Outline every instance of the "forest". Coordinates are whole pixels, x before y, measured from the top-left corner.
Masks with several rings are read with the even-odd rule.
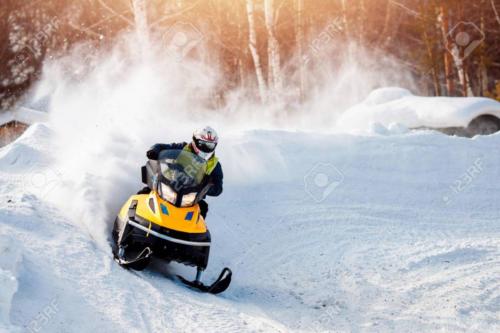
[[[500,99],[500,4],[498,0],[308,0],[85,0],[79,1],[57,0],[3,0],[0,6],[0,37],[2,45],[0,65],[0,105],[5,110],[20,101],[42,74],[45,61],[60,57],[77,48],[85,59],[91,59],[101,50],[108,48],[124,34],[140,30],[142,39],[146,39],[174,55],[173,61],[187,58],[199,60],[216,67],[223,79],[212,96],[218,106],[223,104],[228,91],[242,88],[251,97],[262,102],[284,99],[299,104],[313,93],[316,85],[314,68],[322,68],[335,78],[335,68],[356,49],[358,61],[366,62],[367,66],[381,66],[396,74],[400,71],[408,72],[421,94],[432,96],[484,96]]]

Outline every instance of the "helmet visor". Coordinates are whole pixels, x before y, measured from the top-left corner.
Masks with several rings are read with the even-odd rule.
[[[197,139],[195,139],[195,144],[197,148],[203,152],[209,153],[214,151],[217,145],[217,143],[203,140]]]

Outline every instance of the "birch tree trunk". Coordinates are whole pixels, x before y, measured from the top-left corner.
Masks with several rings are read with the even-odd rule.
[[[432,79],[434,90],[434,95],[436,96],[440,96],[441,94],[441,90],[436,63],[434,59],[434,52],[433,52],[431,43],[427,31],[424,31],[424,41],[426,46],[427,54],[430,63],[432,67],[431,70]]]
[[[260,98],[262,103],[266,102],[267,98],[267,89],[263,74],[260,58],[258,51],[257,44],[257,38],[255,26],[254,7],[253,0],[246,0],[246,5],[247,13],[249,28],[249,46],[252,57],[254,64],[258,86]]]
[[[268,85],[274,98],[281,93],[282,89],[282,83],[280,63],[280,56],[279,43],[276,37],[275,31],[274,12],[274,0],[264,0],[265,19],[265,23],[267,32],[268,40]]]
[[[363,43],[364,39],[365,21],[367,17],[366,14],[366,7],[365,0],[359,0],[359,4],[358,23],[358,28],[357,26],[358,32],[358,38],[360,43]]]
[[[238,32],[237,36],[238,40],[238,46],[239,44],[238,50],[237,59],[239,79],[240,88],[246,87],[245,80],[245,71],[243,62],[247,57],[247,47],[240,47],[246,44],[246,41],[244,41],[243,32],[242,34],[243,29],[242,25],[244,14],[244,9],[238,6],[237,11],[237,26]]]
[[[500,25],[500,16],[494,2],[494,0],[490,0],[491,5],[493,12],[495,16],[495,18],[498,24]]]
[[[345,31],[347,37],[349,38],[350,32],[350,28],[348,22],[349,24],[347,17],[347,3],[346,5],[347,0],[341,0],[342,12],[342,18],[343,24]]]
[[[457,71],[462,88],[462,95],[465,97],[474,95],[470,86],[467,70],[467,54],[464,54],[464,50],[458,47],[455,43],[452,49],[454,63]],[[464,8],[459,3],[458,10],[458,19],[463,22],[464,19]]]
[[[453,95],[455,89],[452,76],[452,56],[450,52],[451,48],[450,42],[448,37],[449,29],[449,20],[447,10],[444,3],[441,3],[439,9],[439,16],[438,18],[440,22],[441,32],[443,40],[445,47],[443,51],[444,53],[444,60],[445,78],[448,96]]]
[[[429,22],[427,13],[423,4],[420,4],[419,8],[422,19],[420,20],[424,43],[426,47],[427,55],[429,62],[432,66],[430,71],[432,76],[433,88],[435,97],[441,95],[441,89],[439,80],[437,63],[435,60],[435,54],[431,40],[427,30],[427,27]],[[429,21],[432,22],[433,20]]]
[[[486,63],[486,52],[484,44],[480,46],[481,56],[480,54],[479,75],[479,95],[482,96],[488,91],[488,69]],[[485,12],[485,0],[481,0],[481,15],[480,24],[481,24],[480,28],[482,31],[486,31]],[[500,23],[500,19],[498,22]]]
[[[297,5],[296,36],[296,40],[297,50],[299,62],[299,99],[301,103],[304,101],[305,79],[305,67],[304,69],[305,63],[304,52],[303,48],[304,38],[303,12],[304,4],[304,0],[297,0]]]
[[[454,54],[453,58],[454,62],[462,88],[462,95],[465,97],[469,96],[473,96],[473,93],[469,83],[468,75],[467,73],[465,60],[461,54],[460,56],[460,49],[459,51],[457,47],[454,47],[453,54]]]
[[[392,34],[389,33],[389,30],[392,25],[392,19],[393,21],[392,14],[392,3],[388,0],[386,4],[386,9],[384,22],[384,26],[381,35],[380,33],[380,38],[384,40],[383,41],[382,44],[384,48],[388,46],[392,40]]]
[[[146,0],[132,0],[132,7],[134,15],[135,31],[137,36],[138,42],[141,47],[141,53],[150,48],[149,47],[149,31],[147,19],[147,15]]]

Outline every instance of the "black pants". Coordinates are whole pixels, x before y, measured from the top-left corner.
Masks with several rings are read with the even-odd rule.
[[[145,194],[149,194],[151,191],[151,189],[150,188],[146,186],[147,187],[145,187],[136,193],[139,195]]]
[[[204,219],[206,218],[208,211],[208,204],[205,200],[201,200],[199,203],[200,209],[200,213]],[[151,191],[152,190],[148,187],[144,187],[143,189],[137,192],[137,194],[149,194]]]
[[[204,200],[199,201],[200,213],[205,220],[206,217],[209,209],[208,208],[208,203]]]

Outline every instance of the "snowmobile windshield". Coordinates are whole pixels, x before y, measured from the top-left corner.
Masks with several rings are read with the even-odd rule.
[[[163,177],[177,193],[185,188],[192,188],[202,185],[206,174],[207,166],[207,162],[202,158],[186,150],[164,150],[159,157],[160,170]]]

